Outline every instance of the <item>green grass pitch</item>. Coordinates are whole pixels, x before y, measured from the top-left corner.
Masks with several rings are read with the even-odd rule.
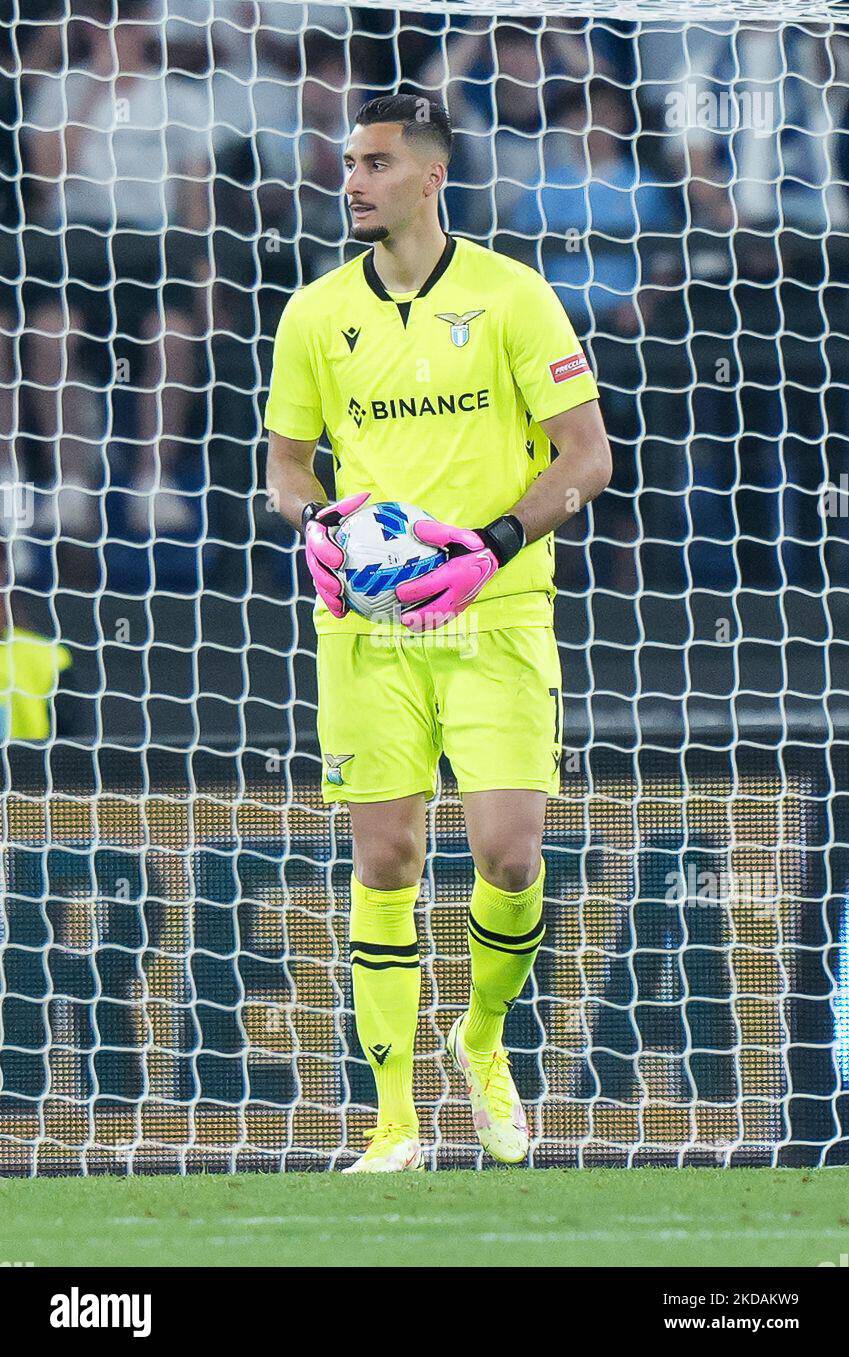
[[[0,1262],[42,1265],[309,1266],[539,1266],[809,1266],[849,1256],[849,1168],[820,1170],[712,1169],[558,1170],[430,1173],[352,1177],[330,1174],[0,1180]]]

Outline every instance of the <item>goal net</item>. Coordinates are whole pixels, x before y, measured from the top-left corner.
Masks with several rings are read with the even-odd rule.
[[[550,802],[545,838],[547,935],[532,979],[507,1020],[506,1039],[531,1123],[533,1164],[828,1164],[849,1161],[849,812],[847,594],[849,571],[849,36],[838,4],[583,4],[583,16],[554,5],[297,5],[214,0],[24,1],[0,29],[0,462],[4,636],[0,651],[3,847],[0,916],[0,1174],[325,1168],[349,1162],[373,1119],[374,1087],[354,1030],[346,935],[352,848],[347,810],[320,803],[311,586],[295,537],[265,504],[262,417],[275,325],[291,291],[351,257],[340,161],[347,128],[361,101],[400,88],[443,95],[457,131],[444,210],[447,228],[540,269],[559,292],[596,371],[616,465],[612,487],[558,536],[556,627],[563,663],[565,738],[561,793]],[[457,790],[447,766],[429,813],[429,855],[417,912],[424,976],[415,1083],[427,1152],[438,1167],[480,1164],[467,1105],[444,1057],[444,1039],[469,990],[464,917],[473,877]],[[334,469],[322,444],[317,466],[330,491]]]

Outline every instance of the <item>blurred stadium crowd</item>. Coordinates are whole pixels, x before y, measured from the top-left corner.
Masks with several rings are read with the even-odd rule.
[[[57,0],[24,0],[19,22],[0,26],[0,459],[16,624],[68,641],[79,693],[132,691],[130,677],[104,678],[104,657],[129,600],[159,596],[128,648],[149,665],[136,692],[169,692],[168,675],[151,673],[151,643],[159,626],[168,668],[177,650],[217,649],[217,692],[226,655],[233,657],[232,693],[246,695],[241,660],[260,626],[265,651],[292,644],[291,601],[299,587],[288,530],[268,513],[261,492],[261,417],[275,325],[290,291],[350,257],[340,148],[361,101],[396,87],[444,90],[458,138],[445,199],[448,227],[540,267],[557,289],[596,365],[617,460],[614,484],[596,507],[593,549],[584,515],[568,528],[558,560],[558,585],[584,612],[562,614],[564,634],[612,640],[606,686],[625,695],[641,683],[675,684],[663,645],[685,647],[668,616],[656,676],[632,674],[629,644],[654,628],[639,593],[681,599],[692,591],[822,594],[848,561],[846,514],[823,523],[820,487],[846,470],[849,237],[849,29],[503,18],[232,0],[74,4],[70,20]],[[199,599],[224,610],[206,621],[200,604],[157,622],[151,612],[170,598]],[[276,601],[261,625],[246,615],[249,596]],[[591,621],[586,601],[592,591],[614,603]],[[91,727],[79,702],[65,711],[69,727]],[[303,645],[310,648],[307,608],[298,610]],[[9,513],[14,483],[33,487]],[[214,639],[229,604],[231,632]]]

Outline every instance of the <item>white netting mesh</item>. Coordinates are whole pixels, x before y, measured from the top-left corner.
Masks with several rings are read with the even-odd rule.
[[[583,18],[546,6],[310,6],[181,0],[170,7],[45,4],[23,6],[0,29],[0,461],[10,619],[0,659],[4,745],[4,893],[0,917],[0,1173],[325,1165],[359,1147],[373,1088],[354,1033],[345,939],[351,848],[346,814],[319,804],[310,588],[291,536],[264,506],[260,421],[275,323],[290,292],[348,255],[340,154],[351,115],[369,95],[403,86],[445,93],[458,136],[445,206],[449,228],[530,262],[554,282],[592,357],[617,463],[612,489],[567,529],[559,546],[557,628],[563,655],[567,755],[546,831],[548,933],[533,983],[508,1020],[518,1083],[532,1111],[534,1162],[846,1162],[849,1113],[849,863],[846,788],[849,244],[849,37],[836,6],[725,6],[597,5]],[[472,880],[459,803],[449,777],[431,814],[430,851],[419,915],[426,976],[416,1075],[424,1133],[440,1164],[478,1162],[467,1111],[439,1053],[468,988],[463,915]]]

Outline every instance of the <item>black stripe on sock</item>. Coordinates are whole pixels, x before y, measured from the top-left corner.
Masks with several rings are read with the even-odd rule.
[[[545,931],[545,925],[541,919],[530,931],[521,935],[511,935],[498,933],[484,928],[469,911],[468,922],[469,931],[473,929],[479,936],[478,940],[484,942],[524,944],[536,941],[540,941]]]
[[[352,966],[357,965],[367,969],[378,971],[392,968],[407,969],[418,969],[420,965],[419,960],[409,961],[385,961],[379,962],[366,960],[356,956],[352,956],[351,961]]]
[[[470,937],[479,945],[495,951],[509,955],[516,956],[535,954],[539,948],[539,942],[534,944],[529,947],[519,948],[511,948],[483,941],[470,932]]]
[[[409,944],[396,945],[364,942],[351,940],[349,944],[349,951],[359,951],[370,955],[381,956],[387,955],[398,956],[418,956],[418,942],[414,941]]]

